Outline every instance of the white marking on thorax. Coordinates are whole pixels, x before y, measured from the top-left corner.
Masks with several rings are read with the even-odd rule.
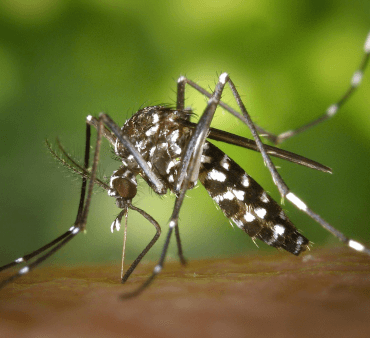
[[[157,113],[156,113],[151,116],[153,117],[152,122],[153,124],[157,123],[159,121],[159,117]]]
[[[180,145],[179,147],[176,143],[172,143],[174,144],[171,144],[171,149],[175,154],[180,155],[182,151]]]
[[[157,125],[153,126],[145,132],[146,137],[147,136],[151,136],[154,135],[157,131],[159,127],[158,123]]]
[[[201,155],[201,162],[204,163],[212,163],[212,158],[208,156],[204,155]]]
[[[167,149],[168,147],[168,143],[164,142],[162,143],[161,143],[157,146],[162,149]]]
[[[135,147],[138,149],[145,149],[147,145],[147,141],[145,138],[144,140],[138,141],[136,141]]]
[[[179,130],[175,130],[175,131],[171,133],[170,141],[171,140],[174,144],[176,141],[179,137]]]
[[[170,161],[166,170],[166,173],[169,174],[171,168],[175,166],[175,162],[174,161]]]

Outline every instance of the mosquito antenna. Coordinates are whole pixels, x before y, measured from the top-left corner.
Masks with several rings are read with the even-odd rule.
[[[91,175],[87,170],[82,167],[68,154],[60,142],[58,145],[63,154],[74,166],[71,165],[59,156],[51,147],[51,145],[48,140],[44,140],[52,156],[64,166],[74,173],[78,174],[80,176],[90,179]],[[109,190],[109,186],[101,180],[99,178],[95,178],[95,183],[101,187],[106,190]]]

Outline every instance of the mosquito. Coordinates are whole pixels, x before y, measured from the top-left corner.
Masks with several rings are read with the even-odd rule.
[[[174,231],[180,263],[187,264],[182,249],[179,228],[179,214],[187,190],[193,189],[199,180],[210,196],[218,205],[226,217],[247,233],[254,240],[260,240],[271,246],[283,249],[297,256],[309,248],[310,241],[300,233],[281,208],[256,181],[247,174],[239,165],[208,140],[216,140],[260,152],[263,159],[282,198],[287,200],[352,249],[370,255],[370,248],[361,243],[346,236],[309,208],[286,184],[271,161],[270,156],[276,157],[317,170],[330,173],[331,169],[319,163],[296,154],[262,143],[261,136],[272,142],[276,145],[334,116],[342,105],[346,102],[360,84],[369,58],[370,50],[370,32],[364,46],[364,55],[359,68],[353,75],[350,86],[343,96],[334,104],[330,106],[322,116],[295,130],[290,130],[279,135],[274,135],[253,123],[232,80],[226,72],[220,75],[214,91],[210,93],[183,75],[177,80],[177,100],[175,108],[164,106],[152,106],[141,109],[125,122],[121,129],[106,113],[100,113],[97,118],[90,115],[86,117],[86,136],[84,166],[80,165],[72,158],[58,141],[58,147],[62,154],[58,155],[47,142],[51,154],[65,166],[82,177],[82,184],[79,205],[75,223],[63,234],[44,246],[1,267],[0,271],[13,267],[19,264],[25,265],[14,274],[0,282],[0,288],[31,271],[61,248],[85,228],[95,183],[106,190],[109,196],[115,198],[117,207],[122,209],[111,225],[112,232],[120,229],[123,217],[127,228],[127,214],[129,209],[136,211],[149,221],[155,228],[156,232],[153,238],[124,274],[121,269],[121,283],[125,282],[145,255],[152,247],[160,236],[162,228],[147,212],[131,204],[137,193],[137,176],[141,176],[156,194],[165,195],[169,189],[176,197],[174,206],[169,222],[164,246],[159,261],[146,281],[133,291],[122,294],[120,298],[129,298],[138,295],[150,285],[163,268],[170,240]],[[211,123],[218,105],[247,125],[253,136],[252,140],[210,127]],[[107,139],[122,164],[112,175],[108,184],[96,177],[102,138]],[[187,84],[208,98],[208,103],[197,124],[190,121],[193,112],[185,107],[185,90]],[[228,84],[240,110],[236,111],[221,100],[222,92]],[[91,126],[98,130],[91,170],[89,170]]]

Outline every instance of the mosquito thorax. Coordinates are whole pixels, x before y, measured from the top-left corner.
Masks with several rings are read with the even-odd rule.
[[[189,121],[192,112],[189,110],[178,110],[163,106],[150,106],[140,110],[127,121],[121,129],[122,133],[128,136],[132,143],[142,156],[150,168],[160,180],[165,188],[160,194],[164,194],[169,190],[174,192],[174,184],[180,165],[182,156],[188,142],[192,135],[192,130],[180,122]],[[121,169],[114,173],[116,177],[114,183],[118,177],[125,178],[128,173],[124,173],[124,169],[128,170],[134,176],[140,175],[151,187],[151,183],[135,160],[133,156],[118,140],[115,145],[115,154],[121,158],[123,165]],[[119,196],[123,197],[119,191],[120,188],[124,194],[128,194],[126,183],[117,181],[116,185],[119,184],[119,189],[111,183],[111,189],[117,193],[109,196]],[[196,183],[194,183],[190,188],[194,187]]]

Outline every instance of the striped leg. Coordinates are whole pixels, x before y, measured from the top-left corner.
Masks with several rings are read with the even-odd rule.
[[[103,122],[99,122],[98,134],[92,169],[90,175],[90,179],[86,199],[85,199],[87,183],[87,178],[83,175],[79,206],[75,223],[69,230],[54,240],[44,246],[33,252],[17,259],[10,263],[0,267],[0,271],[2,271],[20,264],[26,263],[26,265],[17,272],[6,279],[0,282],[0,289],[4,287],[14,280],[28,273],[60,249],[80,232],[85,229],[94,183],[99,155]],[[90,127],[87,123],[86,134],[85,154],[84,169],[86,172],[89,164],[90,136],[91,136]],[[37,258],[31,263],[27,264],[27,262],[33,258]]]
[[[178,231],[178,227],[179,213],[187,190],[190,184],[197,180],[201,164],[201,157],[203,148],[211,122],[220,99],[225,85],[229,79],[227,74],[224,73],[220,76],[214,92],[208,102],[207,106],[202,115],[186,147],[185,154],[182,156],[180,168],[179,172],[174,183],[175,189],[178,193],[172,214],[170,218],[169,227],[166,238],[165,244],[162,250],[161,256],[151,275],[142,285],[132,292],[122,294],[120,298],[125,299],[134,297],[138,295],[148,287],[162,270],[173,230]]]
[[[352,96],[361,83],[362,79],[370,57],[370,33],[369,31],[364,46],[364,54],[360,65],[353,75],[351,81],[350,86],[338,101],[328,107],[323,115],[316,119],[294,130],[289,130],[276,135],[255,124],[255,128],[261,136],[262,136],[275,144],[279,144],[286,140],[319,124],[333,117],[338,111]],[[184,108],[185,84],[189,85],[207,97],[210,98],[212,94],[192,81],[182,76],[178,80],[178,90],[177,99],[178,107]],[[222,101],[220,101],[219,105],[236,117],[242,120],[238,112]]]

